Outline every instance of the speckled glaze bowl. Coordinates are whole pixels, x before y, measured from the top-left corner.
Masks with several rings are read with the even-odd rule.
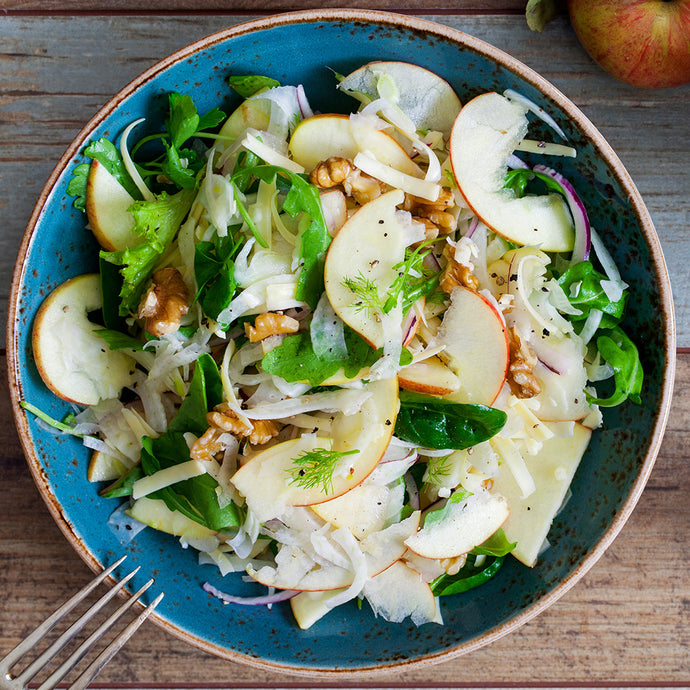
[[[13,280],[7,341],[10,383],[18,429],[34,480],[61,530],[90,567],[97,571],[125,552],[141,569],[132,587],[152,576],[166,595],[153,618],[158,625],[198,647],[231,660],[309,676],[330,676],[377,673],[445,660],[484,646],[528,621],[560,597],[592,567],[622,527],[643,490],[659,448],[669,408],[674,371],[675,339],[671,292],[661,249],[647,210],[625,168],[597,130],[567,98],[537,74],[508,55],[476,39],[446,27],[404,16],[360,10],[321,10],[259,19],[212,35],[161,61],[117,94],[84,128],[54,170],[35,208],[22,243]],[[107,523],[119,501],[98,498],[98,486],[86,481],[87,451],[76,439],[48,434],[19,409],[19,400],[27,400],[59,419],[70,407],[49,393],[39,377],[31,355],[31,322],[45,295],[67,278],[96,269],[96,245],[65,188],[87,142],[102,136],[116,137],[130,121],[146,116],[151,127],[159,127],[167,90],[192,92],[201,112],[219,104],[229,111],[237,104],[225,83],[228,74],[267,74],[286,84],[303,83],[315,111],[351,110],[352,100],[335,93],[332,69],[343,74],[374,59],[413,61],[440,74],[454,86],[463,101],[483,91],[513,88],[546,108],[557,120],[578,152],[578,158],[558,160],[559,167],[574,183],[632,290],[625,329],[637,337],[646,376],[642,403],[605,411],[605,428],[596,432],[574,481],[572,498],[556,521],[550,535],[551,546],[532,570],[510,558],[498,576],[481,588],[443,600],[444,625],[390,624],[353,605],[339,608],[305,632],[297,628],[286,603],[272,608],[225,606],[201,590],[203,581],[240,593],[256,592],[237,575],[221,579],[214,567],[198,565],[195,551],[181,549],[177,539],[146,529],[125,546]]]

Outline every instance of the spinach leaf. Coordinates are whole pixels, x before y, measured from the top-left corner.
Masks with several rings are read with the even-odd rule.
[[[490,557],[477,563],[478,556],[472,553],[467,555],[466,563],[457,574],[453,575],[444,574],[432,581],[430,585],[434,596],[444,596],[462,593],[486,583],[498,573],[504,561],[504,556]]]
[[[246,99],[252,96],[262,89],[269,88],[279,87],[281,83],[267,76],[257,75],[251,75],[239,76],[230,76],[228,79],[229,86],[235,90],[239,95]]]
[[[627,300],[628,293],[624,291],[619,300],[612,303],[601,286],[601,281],[607,280],[606,276],[595,270],[591,262],[587,261],[582,261],[570,267],[557,280],[571,304],[582,311],[581,315],[568,315],[568,319],[575,322],[586,319],[591,309],[595,308],[604,313],[600,328],[613,328],[622,318]],[[572,296],[571,291],[572,286],[578,286],[576,294]]]
[[[142,201],[137,202],[130,208],[135,220],[135,230],[143,237],[143,241],[134,247],[112,252],[101,251],[100,255],[103,260],[121,267],[120,272],[123,280],[120,298],[119,315],[123,317],[135,312],[138,306],[147,281],[161,256],[172,242],[194,199],[194,190],[183,190],[173,195],[169,195],[164,192],[152,202]]]
[[[432,397],[400,390],[400,411],[396,420],[395,435],[404,440],[424,447],[440,449],[464,449],[491,438],[504,426],[507,418],[506,413],[501,410],[482,405],[455,403]]]
[[[140,351],[144,349],[144,343],[136,338],[120,331],[108,329],[94,329],[94,334],[101,338],[107,343],[110,350],[113,351],[125,349]]]
[[[311,221],[300,237],[299,268],[296,298],[307,303],[314,310],[324,289],[323,273],[326,253],[331,241],[323,214],[318,189],[307,181],[306,176],[294,173],[278,166],[266,165],[259,165],[252,167],[246,167],[233,174],[231,179],[234,185],[240,182],[244,185],[248,184],[248,177],[255,177],[272,184],[278,178],[288,182],[289,187],[281,209],[294,218],[300,213],[305,213]],[[259,236],[252,219],[243,215],[255,237]]]
[[[643,371],[637,348],[620,327],[616,327],[599,336],[596,342],[598,350],[603,359],[614,369],[615,391],[608,398],[596,398],[588,396],[589,403],[605,407],[616,406],[629,399],[637,404],[641,404],[641,393],[643,382]]]
[[[225,238],[214,235],[212,241],[202,241],[197,243],[195,249],[194,267],[196,280],[199,290],[197,297],[205,314],[215,320],[221,312],[228,306],[235,294],[237,283],[234,278],[234,260],[242,245],[241,239],[235,239],[235,228],[229,228],[228,234]]]
[[[307,381],[311,386],[317,386],[343,369],[346,378],[354,378],[363,368],[373,365],[383,354],[382,349],[375,350],[358,334],[345,325],[344,333],[347,350],[347,357],[343,359],[332,359],[315,355],[309,332],[286,336],[280,344],[264,356],[261,363],[263,370],[270,374],[279,376],[289,382]],[[404,348],[400,362],[403,366],[411,362],[411,354]]]
[[[202,354],[196,363],[195,370],[189,390],[177,414],[164,434],[156,439],[144,438],[141,459],[141,465],[146,475],[150,475],[161,469],[189,460],[189,450],[184,437],[185,431],[200,436],[208,427],[205,414],[222,401],[222,382],[216,365],[210,355]],[[205,474],[176,483],[153,493],[151,497],[163,500],[170,509],[177,510],[193,520],[214,530],[218,530],[241,524],[241,513],[237,506],[230,504],[222,508],[218,504],[216,489],[218,484],[210,475]]]
[[[502,528],[499,528],[492,536],[480,545],[474,548],[471,553],[477,555],[485,555],[499,557],[505,556],[512,552],[518,542],[509,542]]]
[[[145,474],[141,464],[137,464],[118,479],[100,491],[98,494],[105,498],[116,498],[130,496],[132,495],[134,485],[137,480],[145,476]]]
[[[123,279],[119,268],[115,265],[99,257],[99,267],[102,297],[102,308],[103,324],[107,329],[126,332],[126,323],[124,317],[119,314],[120,298],[119,296],[123,286]]]

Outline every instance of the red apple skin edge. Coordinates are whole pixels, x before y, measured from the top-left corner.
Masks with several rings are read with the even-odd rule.
[[[567,4],[572,26],[583,47],[596,62],[607,72],[624,83],[640,88],[660,88],[678,86],[690,82],[690,0],[568,0]]]

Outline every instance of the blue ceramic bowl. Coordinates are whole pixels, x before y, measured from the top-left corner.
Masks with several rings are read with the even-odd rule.
[[[447,659],[485,645],[524,623],[557,599],[595,563],[629,517],[653,466],[667,417],[674,371],[674,326],[670,286],[660,246],[645,206],[619,159],[585,116],[549,83],[505,53],[450,28],[412,18],[371,11],[325,10],[290,14],[253,21],[213,35],[163,60],[117,94],[80,133],[52,174],[29,222],[14,274],[8,329],[9,375],[18,429],[35,482],[59,526],[88,565],[97,571],[125,552],[142,568],[133,587],[152,576],[166,595],[154,618],[159,625],[199,648],[232,660],[307,675],[369,673]],[[483,91],[515,89],[548,109],[577,148],[579,157],[558,162],[564,174],[573,181],[633,291],[625,330],[646,335],[638,340],[646,376],[642,406],[626,405],[606,412],[604,429],[596,432],[575,479],[572,498],[556,521],[550,536],[552,546],[532,570],[511,559],[496,578],[481,588],[443,601],[444,625],[390,624],[353,605],[339,608],[305,633],[297,628],[285,603],[272,608],[225,606],[200,589],[204,580],[226,590],[249,594],[253,586],[232,575],[222,580],[214,567],[198,565],[194,550],[181,550],[177,539],[146,529],[125,546],[106,523],[119,501],[102,499],[86,477],[88,453],[76,439],[47,434],[19,409],[19,400],[27,400],[59,419],[70,407],[47,391],[37,372],[31,352],[31,322],[44,297],[66,278],[96,269],[97,247],[65,188],[86,144],[95,138],[117,136],[130,121],[146,116],[151,128],[159,128],[167,90],[192,92],[201,112],[219,104],[229,112],[236,104],[225,83],[228,74],[266,74],[288,84],[303,83],[315,110],[348,112],[353,102],[335,93],[332,69],[344,74],[374,59],[413,61],[443,75],[464,100]]]

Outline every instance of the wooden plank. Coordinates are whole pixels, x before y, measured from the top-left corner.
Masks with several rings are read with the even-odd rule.
[[[251,17],[247,16],[173,16],[169,17],[115,16],[50,17],[5,17],[0,24],[0,206],[4,221],[0,239],[0,316],[4,321],[13,260],[33,204],[49,172],[78,130],[113,93],[157,60],[192,41]],[[664,247],[676,296],[679,346],[690,346],[690,315],[689,308],[690,263],[685,235],[690,222],[690,199],[686,192],[690,178],[687,162],[690,144],[687,134],[687,114],[690,110],[690,86],[660,91],[636,90],[614,81],[598,69],[580,47],[565,18],[558,19],[541,34],[530,33],[521,14],[499,16],[479,14],[461,16],[444,14],[424,16],[474,35],[510,53],[544,75],[575,102],[605,135],[629,170],[646,201]]]
[[[32,12],[43,14],[101,13],[110,14],[117,12],[142,12],[142,5],[134,0],[51,0],[0,0],[0,9],[11,13]],[[200,13],[250,13],[259,12],[266,13],[291,10],[296,8],[295,3],[290,0],[270,0],[260,3],[255,0],[209,0],[201,7],[193,0],[154,0],[146,5],[146,13],[174,13],[179,12]],[[524,13],[524,3],[519,0],[435,0],[433,10],[448,9],[455,13],[459,12]],[[345,7],[400,11],[418,11],[420,5],[413,0],[350,0],[346,3],[335,0],[307,0],[299,4],[298,9],[319,9],[331,7]],[[433,9],[429,7],[425,11],[429,14]]]
[[[687,497],[690,493],[690,432],[686,423],[690,415],[690,353],[679,357],[676,384],[676,398],[659,458],[648,485],[632,517],[612,546],[584,579],[544,613],[509,636],[473,653],[439,665],[377,679],[382,685],[457,686],[466,684],[523,686],[533,684],[586,684],[659,685],[690,682],[690,579],[686,576],[689,557]],[[15,433],[11,426],[4,361],[0,374],[0,453],[0,592],[1,654],[23,637],[57,605],[92,577],[52,521],[31,480]],[[254,669],[204,654],[148,623],[101,674],[99,681],[121,688],[150,687],[230,687],[305,686],[298,678]]]

